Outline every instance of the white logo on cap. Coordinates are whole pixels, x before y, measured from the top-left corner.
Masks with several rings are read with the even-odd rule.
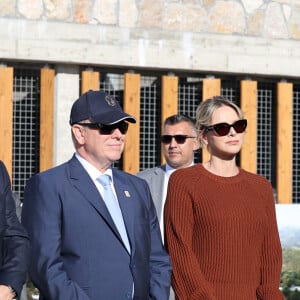
[[[117,105],[116,104],[116,103],[115,99],[114,99],[107,95],[105,98],[105,99],[108,104],[108,105],[113,106]]]

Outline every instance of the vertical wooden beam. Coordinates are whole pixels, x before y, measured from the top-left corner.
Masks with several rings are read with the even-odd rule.
[[[96,91],[100,89],[100,74],[99,72],[95,72],[91,70],[84,70],[86,71],[82,71],[81,86],[81,94],[82,94],[90,90],[94,90]]]
[[[55,70],[48,68],[42,68],[40,74],[41,72],[41,82],[40,105],[40,145],[39,143],[40,151],[40,162],[39,166],[41,172],[52,167],[53,166],[54,130],[54,90]]]
[[[137,119],[137,124],[130,124],[128,132],[126,135],[126,142],[124,151],[123,156],[123,167],[124,171],[134,174],[139,171],[140,155],[140,74],[126,73],[124,76],[124,101],[123,106],[125,112],[133,116]]]
[[[253,173],[257,173],[257,110],[257,81],[245,80],[241,80],[241,110],[243,111],[244,115],[248,122],[245,138],[245,141],[241,151],[241,167],[246,170]]]
[[[221,80],[216,78],[207,78],[203,79],[203,90],[202,101],[204,101],[214,96],[219,96],[221,93]],[[203,147],[202,148],[202,162],[205,162],[209,160],[210,156],[209,152],[208,151],[205,146]]]
[[[170,116],[178,113],[178,78],[179,77],[170,75],[165,75],[163,76],[162,77],[162,102],[161,119],[161,123],[163,126],[163,123],[166,118]]]
[[[214,96],[219,96],[221,93],[221,80],[218,78],[213,78],[209,77],[203,79],[203,91],[202,100],[205,100]]]
[[[292,167],[293,159],[292,161],[293,149],[293,86],[291,83],[281,82],[277,84],[277,113],[278,117],[277,122],[277,199],[278,203],[292,203]]]
[[[170,116],[178,113],[178,82],[179,80],[177,76],[169,75],[165,75],[163,76],[162,77],[162,101],[161,118],[161,122],[162,126],[161,131],[162,133],[163,128],[163,124],[165,119]],[[161,155],[161,163],[163,164],[165,163],[165,159],[163,155]]]
[[[5,164],[9,174],[12,179],[12,160],[13,138],[13,68],[11,67],[0,66],[0,146],[0,158]]]

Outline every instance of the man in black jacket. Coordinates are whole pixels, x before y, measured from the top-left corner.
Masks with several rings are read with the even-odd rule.
[[[24,283],[26,279],[27,270],[29,261],[29,241],[26,232],[20,223],[16,214],[16,209],[15,202],[12,195],[9,176],[5,167],[2,161],[0,161],[0,300],[10,300],[16,298],[21,292]]]

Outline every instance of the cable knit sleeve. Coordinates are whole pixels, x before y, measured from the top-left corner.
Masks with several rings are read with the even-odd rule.
[[[266,181],[266,187],[264,195],[266,198],[266,204],[265,208],[266,218],[266,228],[262,247],[261,268],[261,284],[257,290],[257,295],[259,300],[280,300],[285,299],[279,289],[280,281],[280,275],[282,264],[282,251],[278,231],[276,219],[275,206],[273,198],[273,193],[271,185]]]
[[[168,186],[168,191],[164,213],[166,241],[166,246],[171,258],[173,266],[172,284],[178,299],[183,300],[216,300],[214,289],[206,279],[201,271],[198,261],[193,250],[193,235],[194,223],[193,200],[193,196],[188,186],[188,181],[184,181],[179,169],[170,178]]]

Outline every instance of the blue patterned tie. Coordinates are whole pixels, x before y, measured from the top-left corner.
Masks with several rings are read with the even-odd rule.
[[[116,226],[125,245],[129,253],[130,253],[130,246],[125,226],[121,210],[118,201],[115,196],[112,190],[110,182],[111,178],[110,175],[105,174],[98,177],[97,180],[100,182],[104,189],[103,190],[103,195],[104,201]]]

